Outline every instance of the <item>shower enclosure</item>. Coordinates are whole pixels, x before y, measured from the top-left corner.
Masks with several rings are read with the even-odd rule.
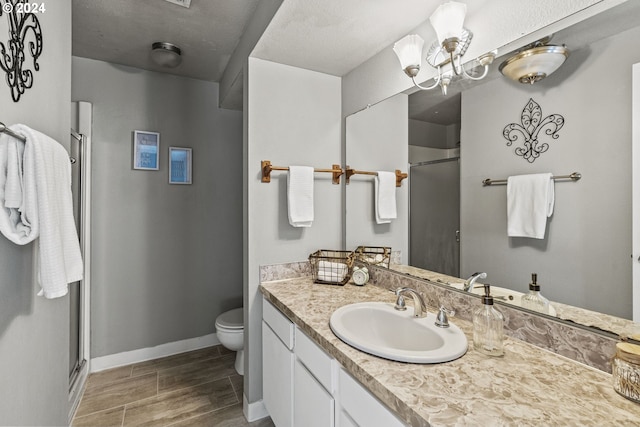
[[[446,274],[455,277],[459,277],[460,263],[459,237],[460,211],[460,174],[459,157],[440,159],[410,164],[410,265],[421,268]]]

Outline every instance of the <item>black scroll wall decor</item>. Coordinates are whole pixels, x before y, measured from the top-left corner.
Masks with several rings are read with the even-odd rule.
[[[33,85],[34,77],[33,71],[26,66],[25,61],[28,53],[33,59],[33,70],[38,71],[40,67],[38,60],[43,50],[43,38],[40,24],[36,15],[43,12],[44,4],[30,3],[25,0],[0,0],[0,16],[6,15],[9,25],[9,40],[4,43],[0,41],[0,67],[6,74],[6,81],[10,88],[13,101],[18,102],[22,94]]]
[[[542,110],[539,104],[532,99],[530,99],[522,111],[521,116],[521,124],[513,123],[507,125],[503,130],[503,136],[508,141],[506,145],[510,146],[519,140],[523,141],[523,147],[518,147],[514,150],[516,155],[521,156],[531,164],[543,153],[547,151],[549,147],[548,143],[539,141],[539,134],[544,128],[544,134],[554,139],[559,138],[558,131],[564,126],[564,117],[559,114],[552,114],[542,119]]]

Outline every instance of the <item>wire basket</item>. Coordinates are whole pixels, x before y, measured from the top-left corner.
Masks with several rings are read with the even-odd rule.
[[[374,265],[386,268],[389,268],[390,261],[391,255],[391,247],[378,247],[360,246],[354,251],[356,260],[370,265]]]
[[[314,283],[337,285],[344,285],[350,280],[354,261],[354,254],[352,251],[332,250],[318,250],[310,255],[309,258]]]

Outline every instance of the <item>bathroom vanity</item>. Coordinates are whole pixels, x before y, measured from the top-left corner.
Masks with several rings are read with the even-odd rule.
[[[364,353],[344,343],[334,335],[329,326],[330,314],[344,305],[368,301],[395,302],[395,296],[389,290],[370,284],[363,287],[354,285],[336,286],[314,284],[309,276],[284,280],[265,281],[260,285],[263,296],[263,373],[265,404],[277,426],[374,426],[526,425],[632,425],[640,420],[640,406],[617,394],[613,389],[611,375],[516,339],[505,338],[505,357],[493,358],[474,351],[471,344],[465,355],[451,362],[435,364],[413,364],[391,361]],[[470,344],[472,340],[472,324],[456,316],[449,320],[463,330]]]
[[[285,316],[265,298],[263,302],[263,379],[264,403],[277,427],[290,427],[295,426],[318,427],[370,425],[383,425],[387,427],[401,427],[405,424],[355,380],[349,374],[335,359],[313,341],[304,331]]]

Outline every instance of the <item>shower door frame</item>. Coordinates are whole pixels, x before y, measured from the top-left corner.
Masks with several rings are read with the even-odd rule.
[[[91,199],[91,159],[92,143],[91,138],[92,130],[92,103],[81,101],[72,103],[72,116],[78,117],[71,131],[71,137],[79,141],[81,155],[76,160],[81,166],[80,187],[81,196],[80,217],[81,228],[78,233],[80,239],[84,270],[83,279],[80,283],[80,318],[79,347],[79,366],[75,375],[70,376],[69,391],[69,407],[68,415],[70,425],[81,398],[90,369],[90,326],[91,254],[91,217],[90,213]]]

